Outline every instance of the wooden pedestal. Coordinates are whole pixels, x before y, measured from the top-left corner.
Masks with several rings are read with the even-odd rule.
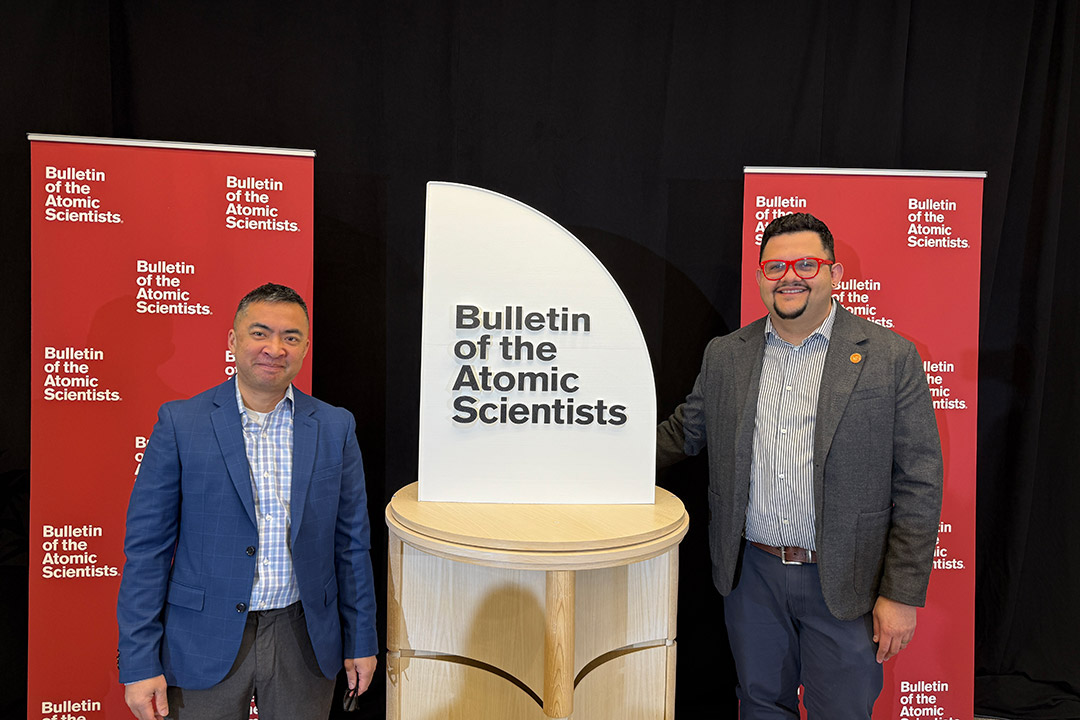
[[[688,517],[679,498],[658,487],[654,505],[530,505],[418,502],[415,482],[396,494],[385,511],[389,535],[387,694],[387,720],[544,720],[549,717],[588,720],[669,720],[673,719],[678,545],[688,529]]]

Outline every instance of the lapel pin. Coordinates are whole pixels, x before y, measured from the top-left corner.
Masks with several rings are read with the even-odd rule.
[[[859,353],[854,353],[850,355],[850,361],[854,364],[859,364],[864,357]]]

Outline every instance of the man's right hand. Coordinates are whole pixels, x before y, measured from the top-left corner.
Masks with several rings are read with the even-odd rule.
[[[125,700],[135,717],[141,720],[161,720],[168,714],[167,683],[163,674],[155,677],[129,684],[125,688]]]

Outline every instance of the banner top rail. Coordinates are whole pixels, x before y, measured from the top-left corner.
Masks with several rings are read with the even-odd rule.
[[[210,151],[293,156],[316,157],[316,151],[311,149],[279,148],[206,143],[199,143],[99,137],[27,133],[28,140],[33,141],[125,146],[152,148],[200,150]]]
[[[987,171],[891,169],[848,168],[750,166],[743,166],[744,174],[774,174],[843,175],[903,176],[919,177],[987,178]]]

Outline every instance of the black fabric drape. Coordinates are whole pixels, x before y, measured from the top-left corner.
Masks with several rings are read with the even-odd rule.
[[[21,657],[27,564],[29,449],[29,131],[317,149],[315,211],[316,394],[355,412],[368,475],[377,575],[385,575],[382,507],[395,490],[415,479],[425,181],[448,180],[492,188],[533,206],[570,228],[607,266],[629,295],[653,357],[660,412],[670,411],[691,387],[706,341],[738,326],[742,166],[765,165],[986,170],[982,267],[955,267],[956,275],[981,272],[976,640],[977,710],[1007,718],[1080,718],[1080,660],[1073,650],[1072,604],[1080,592],[1079,531],[1070,516],[1080,509],[1080,477],[1073,459],[1072,409],[1080,398],[1073,358],[1080,342],[1076,273],[1080,180],[1077,3],[1069,0],[732,2],[372,0],[360,3],[212,2],[166,4],[116,0],[82,3],[36,1],[0,5],[0,230],[4,252],[0,281],[13,307],[3,359],[5,413],[0,421],[0,569],[5,584],[0,636],[6,645],[0,715],[21,715],[25,693]],[[659,481],[683,497],[694,521],[682,551],[677,713],[682,717],[735,717],[734,678],[704,542],[704,461],[695,460],[669,470]],[[381,717],[381,676],[365,716]]]

